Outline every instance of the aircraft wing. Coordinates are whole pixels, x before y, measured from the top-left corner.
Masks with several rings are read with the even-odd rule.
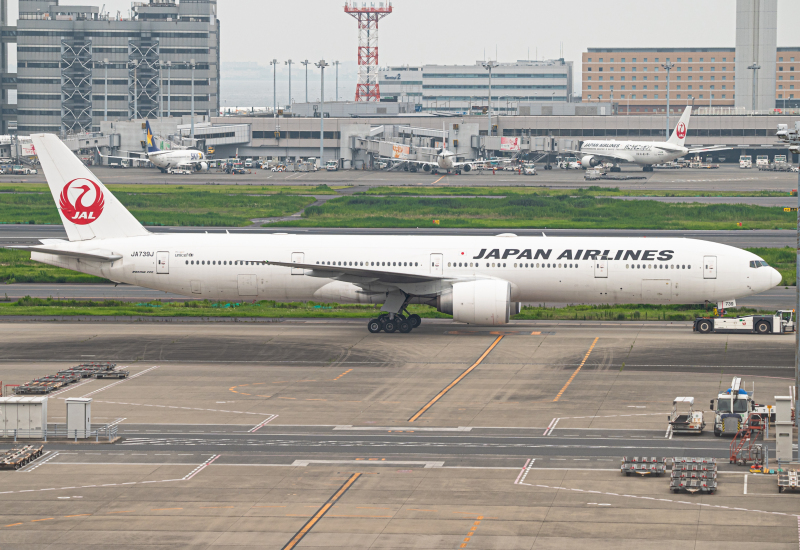
[[[424,283],[446,280],[444,276],[411,274],[394,272],[378,268],[323,265],[286,262],[267,261],[267,265],[272,265],[309,270],[308,276],[340,279],[345,278],[351,282],[373,282],[391,285],[397,284]]]
[[[729,150],[733,147],[719,146],[709,146],[711,147],[706,147],[693,149],[689,149],[687,153],[688,154],[700,153],[705,152],[714,152],[718,151]]]

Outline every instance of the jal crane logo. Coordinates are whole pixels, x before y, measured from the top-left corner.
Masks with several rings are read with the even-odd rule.
[[[676,134],[679,139],[684,139],[686,135],[686,127],[685,123],[681,122],[677,126],[676,130]]]
[[[78,178],[71,181],[65,185],[60,196],[59,207],[63,215],[71,222],[78,225],[87,225],[92,223],[98,219],[102,213],[104,208],[104,196],[98,184],[91,180],[83,178]],[[93,190],[94,199],[91,204],[86,205],[87,194],[90,199]],[[71,194],[74,200],[70,199]]]

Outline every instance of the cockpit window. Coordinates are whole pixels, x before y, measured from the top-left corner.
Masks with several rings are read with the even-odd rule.
[[[769,266],[769,265],[766,261],[760,260],[756,260],[758,261],[750,261],[749,264],[751,268],[757,268]]]

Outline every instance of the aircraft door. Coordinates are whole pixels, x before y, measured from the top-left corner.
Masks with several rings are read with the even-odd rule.
[[[157,274],[169,274],[169,252],[157,252]]]
[[[430,271],[431,275],[437,275],[441,276],[443,273],[443,254],[431,254],[430,257],[431,266]]]
[[[300,252],[292,253],[292,257],[291,259],[292,263],[304,263],[304,253]],[[304,269],[300,268],[291,268],[291,275],[304,275]]]
[[[608,260],[594,260],[594,274],[595,278],[608,278]]]
[[[703,275],[704,279],[717,279],[717,256],[704,256],[703,261]]]

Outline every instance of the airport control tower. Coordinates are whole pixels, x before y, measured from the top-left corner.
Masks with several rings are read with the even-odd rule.
[[[735,73],[735,106],[751,110],[755,104],[755,110],[771,110],[775,108],[777,37],[777,0],[736,0],[736,50]],[[752,100],[755,89],[755,102]],[[753,83],[754,76],[756,80],[754,87]]]
[[[391,2],[386,3],[382,2],[376,7],[374,3],[367,4],[362,2],[361,8],[355,2],[345,3],[344,11],[357,19],[359,35],[358,56],[359,74],[355,101],[380,101],[380,94],[377,76],[378,68],[378,21],[393,11]]]

